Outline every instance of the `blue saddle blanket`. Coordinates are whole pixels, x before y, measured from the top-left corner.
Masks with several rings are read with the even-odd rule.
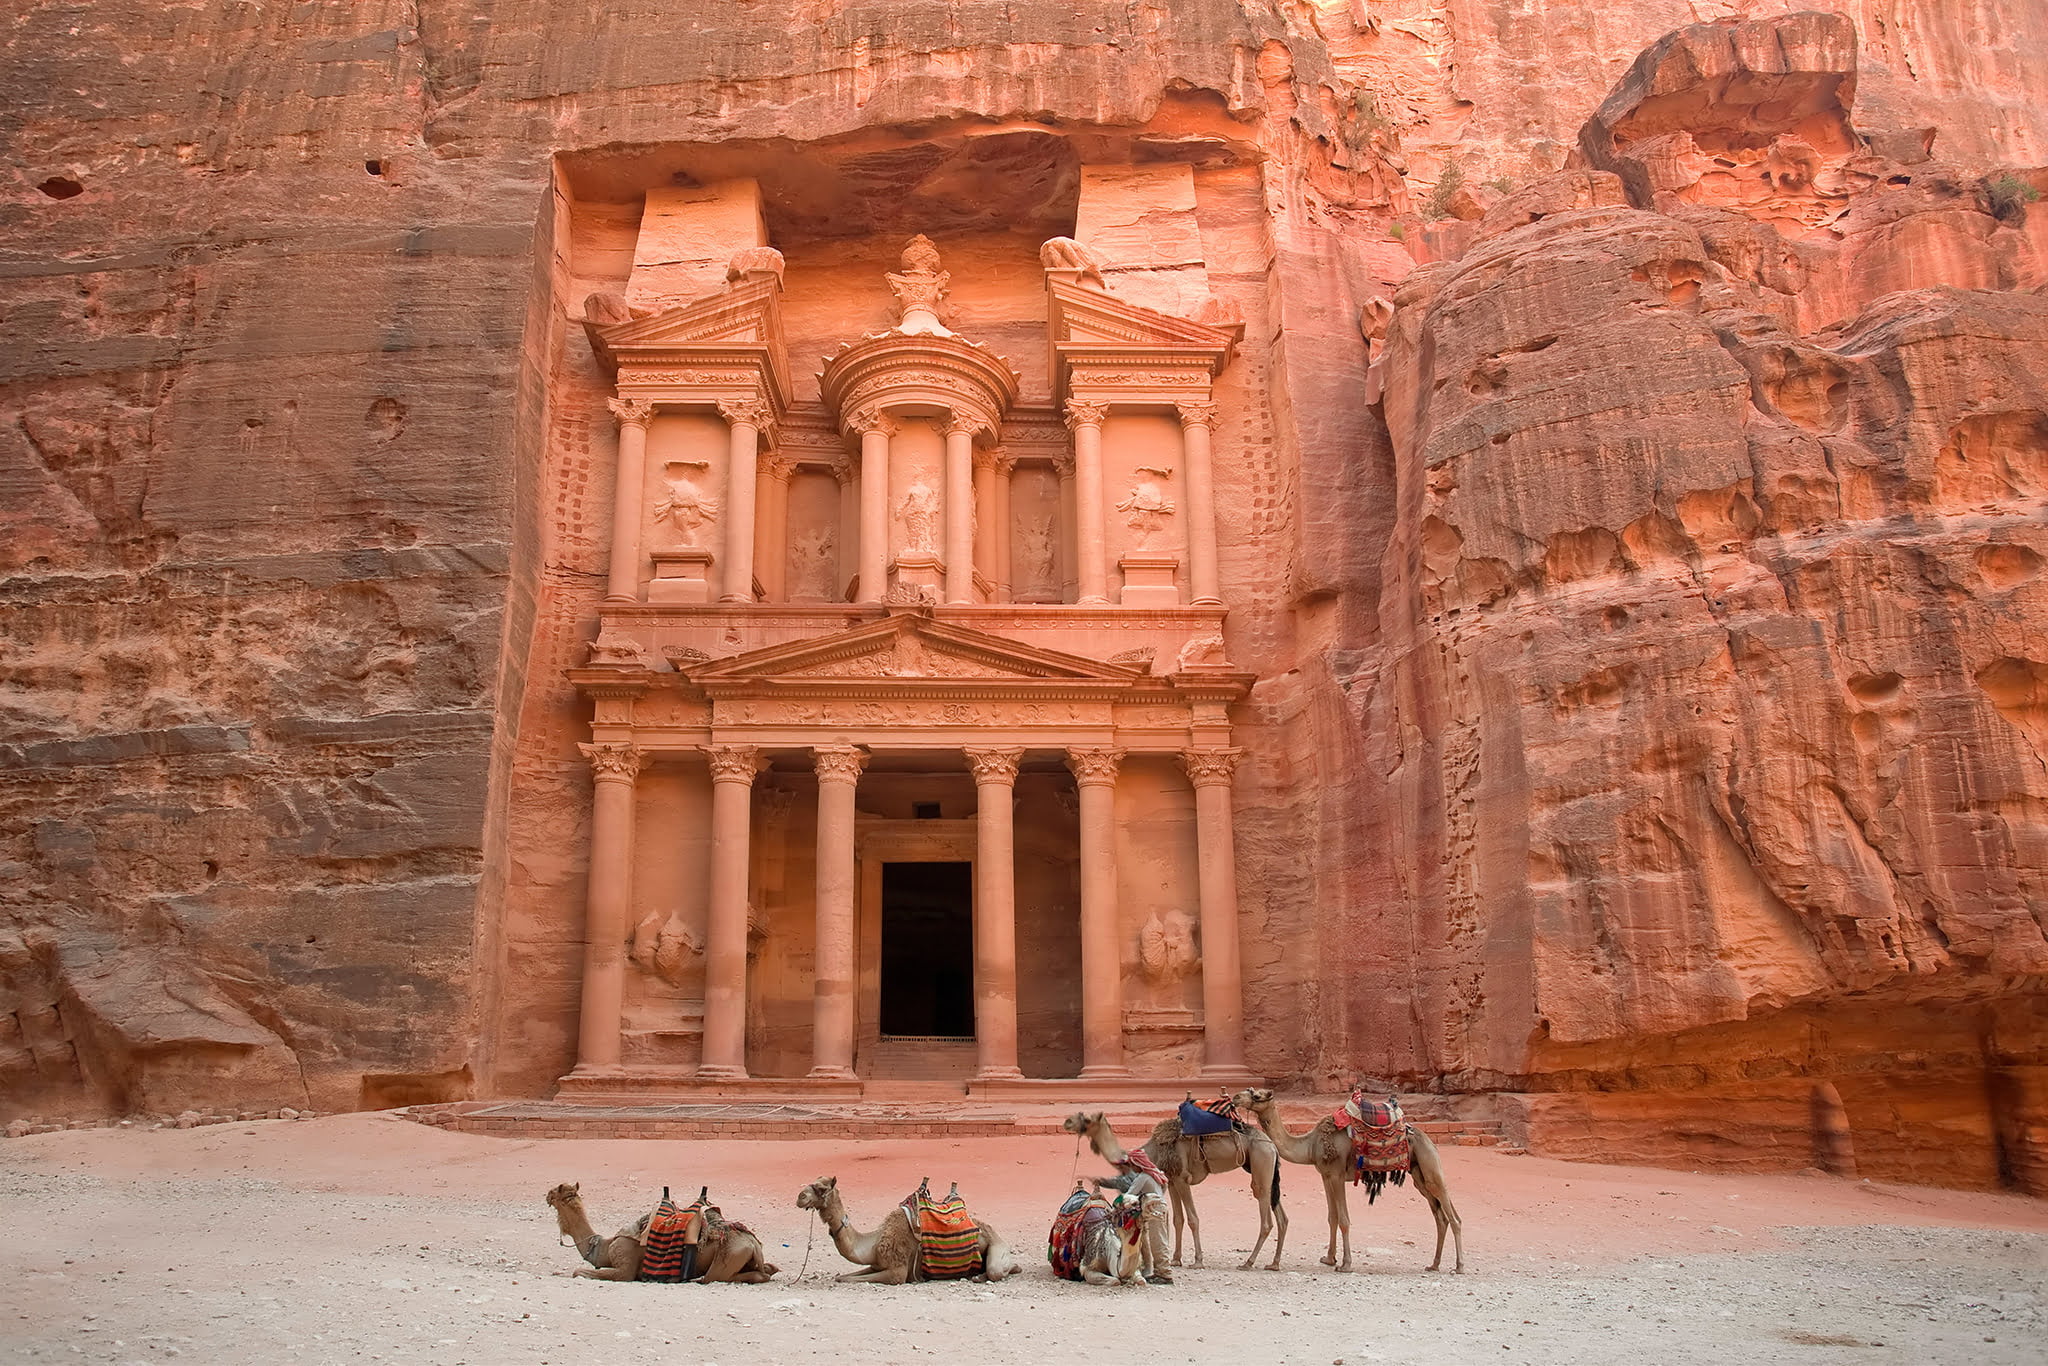
[[[1181,1102],[1178,1112],[1182,1133],[1189,1136],[1202,1137],[1230,1132],[1234,1126],[1233,1120],[1228,1113],[1209,1108],[1191,1100]]]

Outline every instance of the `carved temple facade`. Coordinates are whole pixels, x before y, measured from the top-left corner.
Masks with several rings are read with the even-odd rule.
[[[1233,784],[1239,757],[1231,717],[1254,681],[1227,659],[1211,432],[1244,326],[1212,302],[1180,317],[1111,290],[1085,244],[1057,236],[1040,251],[1047,347],[1034,383],[947,306],[954,282],[932,241],[914,237],[887,278],[896,325],[850,337],[822,361],[812,400],[797,399],[783,315],[798,288],[764,235],[728,256],[724,284],[696,293],[637,261],[626,291],[591,298],[584,329],[608,381],[617,436],[605,589],[589,660],[567,676],[589,705],[589,851],[576,1057],[561,1094],[609,1098],[773,1089],[832,1096],[886,1081],[957,1081],[982,1094],[1054,1081],[1232,1083],[1248,1080]]]

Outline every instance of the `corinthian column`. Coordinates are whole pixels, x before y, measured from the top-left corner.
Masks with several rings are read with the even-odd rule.
[[[876,409],[863,409],[852,416],[851,425],[861,435],[860,484],[860,525],[858,569],[858,602],[878,605],[886,599],[889,554],[888,517],[890,442],[896,428],[894,423]]]
[[[1000,453],[991,447],[973,451],[973,507],[974,566],[976,574],[987,582],[990,601],[1000,601],[996,569],[996,544],[998,527],[1006,524],[999,522],[996,513],[996,474]]]
[[[945,598],[948,603],[971,603],[974,598],[974,562],[973,529],[975,517],[974,490],[972,482],[973,438],[978,425],[971,419],[956,413],[944,428],[944,516]]]
[[[1108,605],[1105,517],[1101,447],[1101,426],[1107,414],[1107,403],[1068,400],[1066,422],[1073,434],[1075,467],[1075,494],[1078,529],[1078,602],[1083,605]]]
[[[1013,806],[1012,795],[1022,748],[966,749],[977,788],[977,842],[974,869],[974,946],[976,1009],[977,1081],[1021,1079],[1018,1063]]]
[[[1233,749],[1183,751],[1182,760],[1194,789],[1196,806],[1202,980],[1205,1032],[1204,1074],[1231,1075],[1244,1071],[1241,964],[1231,781],[1240,751]]]
[[[1211,449],[1211,431],[1215,409],[1213,402],[1184,402],[1177,405],[1183,429],[1185,485],[1188,519],[1189,571],[1194,605],[1220,605]]]
[[[620,1061],[624,971],[631,906],[635,781],[645,753],[632,744],[579,744],[592,769],[594,781],[591,845],[588,873],[583,979],[580,1007],[577,1069],[582,1070],[616,1067]]]
[[[1014,596],[1012,556],[1014,529],[1012,506],[1013,480],[1016,458],[1002,451],[995,451],[992,459],[994,495],[989,519],[993,524],[989,532],[991,568],[988,573],[995,587],[995,599],[1000,602],[1011,602]]]
[[[702,1056],[697,1075],[702,1080],[739,1080],[748,1076],[744,1065],[749,852],[753,781],[766,764],[757,748],[741,746],[714,746],[707,750],[713,785],[711,821],[711,875]]]
[[[653,403],[639,399],[613,398],[607,404],[619,426],[614,505],[606,599],[612,601],[635,601],[639,594],[640,539],[645,472],[646,435],[654,410]]]
[[[757,399],[720,400],[717,408],[730,424],[727,485],[726,558],[722,578],[721,603],[753,602],[754,560],[757,490],[757,452],[760,434],[767,422],[766,406]]]
[[[1077,782],[1079,804],[1081,911],[1083,1078],[1127,1076],[1122,1049],[1122,1004],[1115,855],[1115,786],[1123,750],[1111,748],[1070,749],[1066,760]]]
[[[761,491],[756,538],[758,574],[765,602],[787,601],[788,525],[788,505],[791,482],[796,469],[796,461],[786,456],[776,455],[761,463]]]
[[[856,785],[868,757],[866,751],[850,746],[821,746],[814,750],[818,790],[816,865],[816,943],[814,957],[814,1064],[808,1076],[817,1079],[852,1079],[855,1026],[855,868]]]

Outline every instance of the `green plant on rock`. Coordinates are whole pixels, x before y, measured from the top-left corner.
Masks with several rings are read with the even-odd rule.
[[[1405,241],[1406,233],[1405,225],[1399,222],[1393,222],[1388,227],[1388,237],[1397,242]]]
[[[1985,178],[1983,185],[1992,214],[1998,218],[2023,217],[2027,206],[2038,201],[2042,195],[2032,184],[2009,172]]]
[[[1502,175],[1488,180],[1482,183],[1504,195],[1510,193],[1515,187],[1515,183],[1512,178]]]
[[[1440,174],[1438,181],[1425,206],[1427,216],[1432,219],[1450,217],[1452,199],[1464,183],[1464,171],[1457,162],[1446,162]]]

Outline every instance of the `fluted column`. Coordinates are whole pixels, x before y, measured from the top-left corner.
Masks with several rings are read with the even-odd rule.
[[[990,447],[973,451],[974,563],[976,574],[986,582],[990,601],[999,601],[995,560],[997,534],[1000,523],[995,515],[996,491],[996,472],[999,453]]]
[[[776,454],[761,462],[760,499],[756,533],[757,573],[765,602],[787,601],[788,528],[788,503],[791,483],[796,467],[796,460]]]
[[[577,1069],[613,1068],[620,1063],[624,973],[631,906],[635,781],[645,753],[632,744],[579,744],[592,769],[594,781],[591,841],[587,888],[583,981],[580,1006]]]
[[[859,569],[858,602],[878,604],[886,600],[889,553],[888,516],[890,442],[896,424],[876,410],[868,409],[855,414],[851,423],[861,436]]]
[[[1077,562],[1078,572],[1078,602],[1083,605],[1106,605],[1109,601],[1107,593],[1107,562],[1101,443],[1101,427],[1107,412],[1107,403],[1068,400],[1066,421],[1073,434],[1075,473],[1075,501],[1078,530]]]
[[[944,426],[944,520],[945,600],[949,603],[971,604],[974,599],[974,531],[973,440],[977,425],[972,418],[957,414]]]
[[[1124,751],[1112,748],[1077,748],[1068,750],[1067,761],[1077,783],[1079,799],[1082,989],[1083,1078],[1126,1076],[1122,1044],[1122,973],[1119,947],[1115,834],[1115,784]]]
[[[977,1061],[976,1080],[984,1081],[1022,1078],[1018,1064],[1013,793],[1022,748],[987,748],[965,750],[977,787],[977,842],[974,869],[974,940]]]
[[[1016,458],[999,450],[993,453],[993,498],[989,517],[993,525],[991,532],[991,571],[995,600],[1006,603],[1013,601],[1012,562],[1014,527],[1012,508],[1013,479]]]
[[[1182,759],[1195,793],[1202,980],[1205,1031],[1204,1074],[1235,1074],[1244,1071],[1241,960],[1231,781],[1240,752],[1234,749],[1184,750]]]
[[[618,423],[618,443],[608,579],[606,597],[610,601],[635,601],[639,595],[640,542],[645,475],[645,456],[647,429],[655,410],[651,402],[637,399],[615,398],[608,401],[608,407]]]
[[[714,746],[707,750],[713,785],[711,820],[711,874],[702,1055],[697,1077],[706,1080],[735,1080],[747,1077],[744,1059],[752,785],[766,765],[758,749],[745,746]]]
[[[1214,402],[1181,402],[1178,407],[1183,432],[1185,487],[1188,523],[1189,574],[1193,605],[1220,605],[1220,598],[1211,449],[1211,429],[1216,408]]]
[[[721,603],[753,602],[757,488],[757,453],[760,434],[767,422],[767,407],[757,399],[720,400],[717,410],[728,420],[730,435],[727,484],[726,558],[722,578]]]
[[[816,942],[814,954],[814,1026],[812,1079],[849,1079],[854,1077],[855,1005],[855,842],[857,781],[869,755],[864,750],[848,745],[817,747],[814,751],[818,790],[816,849]]]

